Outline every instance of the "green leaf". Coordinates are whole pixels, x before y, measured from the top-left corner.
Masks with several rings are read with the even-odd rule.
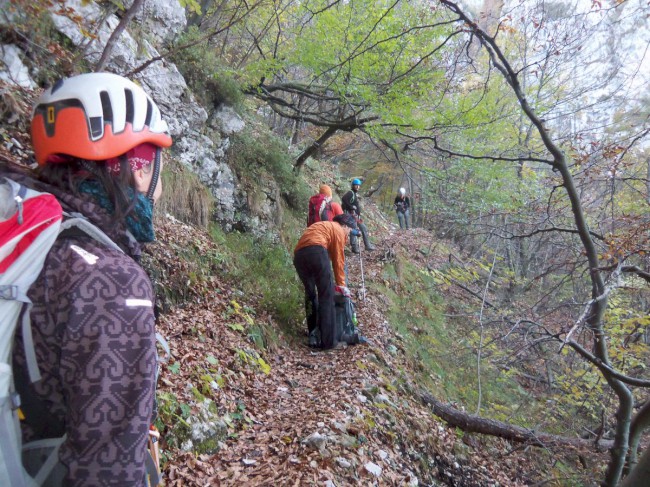
[[[181,404],[180,405],[181,415],[183,419],[186,419],[190,417],[191,413],[191,407],[187,404],[183,403]]]
[[[200,15],[201,13],[201,7],[199,3],[195,0],[179,0],[179,4],[184,8],[188,8],[191,12]]]
[[[245,330],[243,325],[242,325],[238,323],[228,323],[227,326],[233,330],[242,332]]]
[[[271,369],[270,365],[261,357],[258,357],[257,360],[259,366],[263,373],[268,375],[270,373]]]
[[[168,366],[168,370],[172,373],[175,374],[179,374],[180,370],[180,364],[179,362],[175,362],[175,363]]]

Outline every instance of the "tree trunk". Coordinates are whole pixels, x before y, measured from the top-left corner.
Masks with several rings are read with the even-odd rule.
[[[650,400],[648,400],[633,418],[630,429],[630,450],[628,464],[628,468],[632,471],[634,471],[637,464],[637,452],[642,433],[650,424]]]
[[[134,0],[133,4],[128,9],[109,38],[107,42],[101,57],[95,66],[94,71],[97,72],[103,71],[112,52],[115,43],[125,29],[129,22],[135,15],[145,0]]]
[[[294,171],[299,172],[301,168],[309,157],[315,153],[319,148],[323,144],[332,136],[338,131],[338,127],[329,127],[321,136],[308,147],[303,151],[297,159],[294,165]]]
[[[640,458],[638,463],[628,476],[622,481],[621,487],[646,487],[650,478],[650,448],[647,448]]]
[[[650,156],[647,161],[647,172],[646,191],[647,191],[646,198],[647,203],[650,204]]]
[[[566,194],[570,204],[575,226],[583,247],[591,284],[591,301],[585,315],[584,323],[592,332],[594,337],[593,346],[594,354],[605,366],[611,366],[609,358],[603,320],[608,303],[603,272],[600,268],[599,254],[590,232],[588,223],[581,199],[581,195],[576,186],[567,160],[560,146],[554,142],[549,132],[522,90],[519,73],[515,71],[497,44],[495,38],[487,34],[460,9],[457,2],[441,0],[442,4],[457,14],[464,23],[480,41],[487,51],[493,66],[501,73],[512,89],[519,102],[521,108],[537,131],[542,142],[553,159],[550,164],[561,176]],[[601,369],[602,375],[617,396],[618,406],[616,413],[615,441],[610,451],[610,459],[605,476],[604,485],[612,487],[616,486],[620,481],[629,447],[629,437],[633,403],[632,393],[628,387],[615,377]]]

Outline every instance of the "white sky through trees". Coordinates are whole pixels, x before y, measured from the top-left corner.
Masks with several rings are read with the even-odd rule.
[[[645,119],[645,124],[636,128],[642,130],[647,127],[650,108],[650,3],[645,0],[554,0],[508,0],[504,2],[485,0],[462,0],[461,3],[478,21],[487,14],[500,19],[502,26],[523,34],[520,49],[509,59],[533,87],[536,82],[542,83],[540,73],[543,69],[550,73],[549,65],[553,64],[553,73],[549,85],[560,86],[565,93],[563,99],[557,99],[543,116],[552,127],[563,132],[581,132],[590,139],[598,139],[611,128],[614,121],[625,124],[625,111],[633,120],[628,123],[631,132]],[[556,96],[551,90],[546,94],[541,90],[540,101],[550,106],[550,100],[545,100],[543,96]],[[641,139],[638,145],[648,147],[650,141]],[[504,43],[506,34],[497,37],[497,42]],[[501,12],[489,12],[502,4]],[[512,34],[509,40],[515,39],[518,35]]]

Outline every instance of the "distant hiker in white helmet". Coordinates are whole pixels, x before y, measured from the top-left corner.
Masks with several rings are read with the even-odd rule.
[[[406,190],[402,187],[395,198],[394,204],[394,208],[396,212],[398,219],[399,224],[401,229],[409,229],[409,222],[410,198],[406,194]]]

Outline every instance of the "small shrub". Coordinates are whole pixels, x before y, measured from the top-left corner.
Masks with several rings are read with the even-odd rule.
[[[242,105],[244,96],[230,69],[220,59],[215,48],[207,39],[190,47],[181,49],[170,57],[175,63],[193,92],[203,104],[217,107],[224,104],[237,108]],[[192,26],[177,40],[177,46],[183,46],[199,40],[205,33],[196,26]]]
[[[191,411],[188,405],[179,402],[177,398],[173,393],[158,391],[156,396],[158,408],[158,416],[155,422],[155,425],[165,439],[166,443],[170,446],[178,448],[189,436],[191,427],[186,421],[189,416]]]
[[[234,232],[226,235],[221,228],[214,226],[210,230],[212,238],[225,246],[224,250],[228,255],[230,274],[239,284],[244,292],[261,295],[260,303],[263,308],[270,313],[288,330],[294,328],[302,319],[303,291],[294,269],[291,254],[282,245],[271,240]],[[268,328],[262,329],[261,324],[256,322],[257,327],[253,341],[259,344],[275,338]]]
[[[246,130],[233,137],[233,142],[230,153],[233,167],[237,168],[240,177],[256,180],[263,174],[268,174],[278,183],[283,198],[290,207],[295,210],[305,208],[310,196],[311,190],[293,170],[293,160],[283,141],[269,133],[262,134],[254,133],[250,130]]]

